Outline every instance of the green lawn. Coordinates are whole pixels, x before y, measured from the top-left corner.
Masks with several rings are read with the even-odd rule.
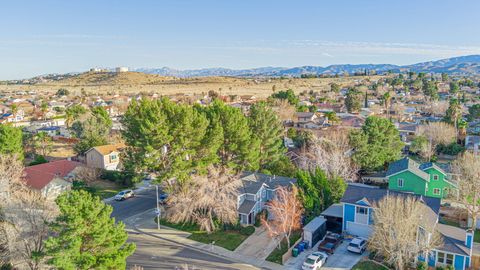
[[[362,261],[358,263],[351,269],[354,270],[387,270],[389,269],[375,262],[371,261]]]
[[[275,248],[266,259],[268,261],[273,262],[278,264],[282,264],[282,256],[286,253],[288,249],[287,245],[287,241],[284,239],[281,244],[281,249]],[[293,232],[290,238],[290,243],[293,245],[301,236],[301,231],[295,231],[297,232]]]
[[[121,186],[113,182],[104,180],[99,180],[94,182],[89,185],[92,189],[93,194],[98,196],[103,199],[112,197],[122,190],[126,189],[126,187]]]
[[[192,240],[200,242],[209,244],[215,241],[215,245],[219,246],[232,251],[236,249],[248,236],[252,234],[251,232],[247,232],[245,229],[241,231],[239,230],[220,230],[209,234],[199,229],[198,225],[194,224],[178,224],[169,222],[162,218],[160,224],[171,228],[192,233],[188,238]]]

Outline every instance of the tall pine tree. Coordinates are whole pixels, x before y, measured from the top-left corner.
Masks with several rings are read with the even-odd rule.
[[[164,98],[160,100],[150,100],[132,101],[124,116],[122,123],[124,127],[122,134],[128,147],[124,153],[125,157],[125,169],[137,173],[147,170],[153,170],[157,172],[161,179],[168,179],[173,177],[182,180],[186,179],[191,172],[196,169],[197,165],[206,166],[208,162],[203,162],[204,159],[211,159],[207,149],[211,145],[206,144],[205,138],[207,133],[208,121],[205,116],[190,106],[176,104]]]
[[[135,252],[135,243],[126,243],[128,236],[123,223],[115,223],[115,219],[110,217],[112,211],[112,207],[102,202],[99,197],[93,196],[89,193],[85,191],[72,191],[60,195],[56,200],[60,213],[55,222],[51,224],[51,228],[54,233],[45,243],[46,256],[49,258],[48,263],[57,269],[71,270],[78,269],[126,269],[126,258]]]
[[[274,166],[274,163],[279,162],[286,150],[282,143],[284,130],[282,124],[278,118],[277,114],[262,101],[251,106],[249,119],[250,121],[250,127],[252,131],[252,135],[259,141],[259,165],[260,169],[267,169],[270,167]]]
[[[239,109],[229,106],[218,100],[216,100],[209,106],[203,109],[205,113],[210,121],[210,126],[217,127],[218,128],[218,132],[223,134],[221,142],[219,146],[218,153],[219,159],[221,164],[236,170],[258,170],[259,166],[259,151],[260,143],[258,139],[254,138],[250,129],[249,122],[246,116]]]
[[[0,154],[9,154],[16,155],[19,159],[23,159],[23,135],[21,129],[12,126],[8,124],[0,124]]]

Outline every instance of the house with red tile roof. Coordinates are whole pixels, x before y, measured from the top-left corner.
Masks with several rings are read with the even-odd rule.
[[[49,199],[54,199],[62,192],[70,189],[72,185],[72,179],[74,178],[76,169],[82,166],[82,163],[68,160],[58,160],[52,162],[29,166],[24,169],[26,184],[34,190],[41,192],[43,196]]]

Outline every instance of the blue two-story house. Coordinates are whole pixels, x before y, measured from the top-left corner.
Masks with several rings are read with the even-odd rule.
[[[425,204],[424,210],[425,224],[423,225],[439,232],[442,237],[442,245],[424,256],[419,256],[419,261],[426,261],[431,267],[452,265],[457,270],[465,270],[471,266],[471,259],[473,247],[473,233],[456,227],[438,223],[439,212],[440,208],[440,198],[427,197],[414,194],[388,190],[370,186],[357,184],[349,184],[341,200],[342,222],[342,231],[348,234],[368,238],[372,231],[374,222],[373,217],[374,205],[383,198],[388,195],[403,196],[412,196],[416,197]]]
[[[245,225],[250,225],[254,224],[256,215],[262,211],[265,207],[265,203],[273,199],[275,195],[275,190],[281,187],[293,185],[297,179],[279,176],[274,176],[258,173],[244,173],[241,178],[242,182],[242,185],[239,190],[238,201],[237,206],[240,224]]]

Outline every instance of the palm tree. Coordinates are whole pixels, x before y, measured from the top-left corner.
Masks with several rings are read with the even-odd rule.
[[[42,101],[41,105],[41,109],[44,120],[46,120],[46,114],[48,111],[48,103],[46,101]]]
[[[51,152],[52,142],[52,138],[45,132],[38,132],[34,137],[34,146],[37,153],[37,154],[41,155],[45,157],[46,156]]]
[[[390,111],[391,96],[390,91],[389,91],[385,93],[382,98],[383,98],[385,108],[387,112],[387,117],[389,117]]]
[[[67,108],[65,112],[65,123],[67,127],[68,129],[73,121],[74,121],[75,117],[73,110],[69,108]]]
[[[11,111],[14,118],[15,118],[17,113],[18,113],[18,105],[16,104],[12,104],[11,107]]]

